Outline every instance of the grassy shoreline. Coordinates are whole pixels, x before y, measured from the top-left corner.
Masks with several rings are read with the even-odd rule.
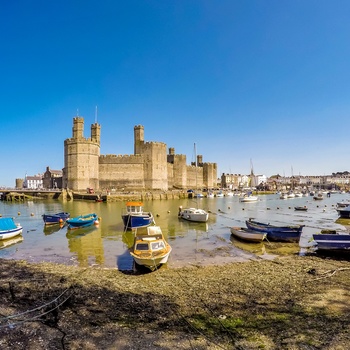
[[[0,348],[17,349],[192,349],[347,349],[350,342],[350,260],[325,259],[315,256],[302,257],[294,255],[279,257],[273,260],[261,260],[227,264],[220,266],[195,266],[183,268],[163,269],[147,274],[126,274],[116,269],[84,268],[47,263],[33,264],[22,261],[0,260],[0,292],[2,303],[0,310]],[[22,314],[14,318],[8,316]]]

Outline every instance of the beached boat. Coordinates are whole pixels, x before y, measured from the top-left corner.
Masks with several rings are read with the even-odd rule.
[[[336,231],[327,231],[327,233],[313,234],[313,240],[316,242],[317,246],[317,250],[324,251],[345,251],[350,252],[350,236],[348,233],[344,234],[345,233],[339,233]]]
[[[129,230],[134,228],[145,227],[150,226],[148,225],[154,224],[154,218],[152,213],[143,210],[143,202],[136,202],[132,201],[126,203],[126,208],[123,209],[122,216],[123,223],[125,228]]]
[[[43,214],[42,217],[45,224],[45,225],[49,225],[63,223],[68,219],[70,218],[70,214],[66,212],[58,212],[60,213],[52,214]]]
[[[231,227],[230,230],[232,235],[242,240],[250,242],[260,242],[266,238],[267,234],[267,233],[257,231],[242,227]]]
[[[290,242],[299,242],[302,230],[305,225],[287,225],[281,226],[273,225],[269,223],[263,223],[250,219],[246,221],[246,226],[250,229],[261,232],[267,233],[267,240],[271,241]]]
[[[95,213],[91,213],[91,214],[82,215],[72,218],[68,219],[66,222],[68,226],[68,229],[75,229],[88,227],[93,225],[97,225],[99,223],[97,215]]]
[[[130,253],[134,260],[137,265],[145,266],[152,271],[156,270],[160,265],[167,263],[170,254],[172,249],[168,242],[165,239],[161,230],[160,226],[149,226],[143,229],[135,229],[135,235],[134,244],[131,252]]]
[[[350,217],[350,205],[347,205],[349,206],[337,208],[337,211],[340,218],[344,218],[349,219]]]
[[[15,223],[14,219],[12,218],[0,218],[0,240],[5,240],[16,236],[22,234],[23,230],[22,226],[18,223]]]

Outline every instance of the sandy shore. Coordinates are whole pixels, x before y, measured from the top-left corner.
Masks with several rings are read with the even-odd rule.
[[[182,268],[162,268],[152,273],[126,274],[115,269],[82,268],[52,264],[31,264],[21,261],[0,260],[0,293],[2,302],[0,308],[0,349],[9,349],[185,349],[333,349],[342,350],[348,349],[350,342],[350,266],[349,259],[338,260],[313,256],[301,256],[294,255],[281,257],[271,260],[258,259],[253,261],[229,263],[218,266],[194,266]]]

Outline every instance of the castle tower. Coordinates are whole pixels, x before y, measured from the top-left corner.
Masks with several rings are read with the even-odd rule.
[[[64,141],[64,167],[63,172],[64,176],[63,181],[63,187],[78,191],[84,191],[89,188],[99,189],[99,167],[100,145],[100,126],[96,123],[91,126],[91,138],[83,138],[84,120],[82,117],[75,117],[73,120],[73,137]]]
[[[144,128],[142,125],[138,125],[134,127],[134,155],[141,154],[142,154],[142,151],[144,143]]]

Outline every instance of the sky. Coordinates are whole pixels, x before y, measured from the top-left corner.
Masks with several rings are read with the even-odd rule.
[[[0,187],[15,187],[15,179],[44,172],[48,166],[55,171],[64,168],[64,140],[72,136],[73,118],[79,115],[85,120],[84,137],[90,137],[90,127],[96,120],[101,126],[101,154],[133,154],[133,130],[135,125],[144,125],[145,141],[158,141],[175,148],[175,154],[186,154],[188,164],[194,160],[194,146],[205,162],[217,163],[218,173],[249,174],[252,166],[255,174],[267,175],[324,175],[350,170],[349,144],[350,120],[350,0],[157,0],[62,0],[58,1],[36,0],[1,1],[0,8],[0,104],[0,148],[1,152]]]

